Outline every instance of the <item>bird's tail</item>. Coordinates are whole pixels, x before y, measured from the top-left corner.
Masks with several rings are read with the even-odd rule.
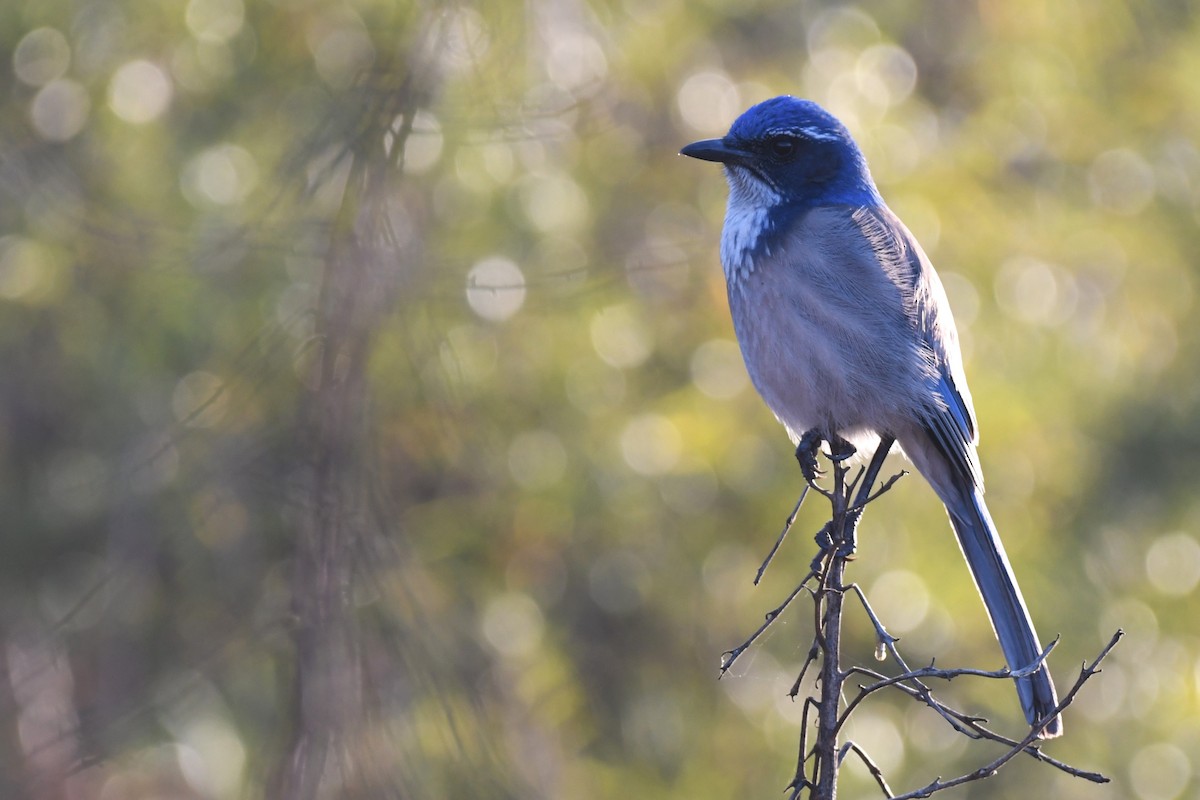
[[[980,490],[975,488],[966,491],[964,501],[947,507],[952,524],[1010,669],[1016,671],[1026,668],[1037,661],[1041,654],[1041,646],[1005,551]],[[1058,703],[1056,692],[1047,666],[1043,664],[1034,674],[1014,679],[1022,708],[1030,725],[1034,725],[1049,717]],[[1042,729],[1041,738],[1051,738],[1061,735],[1063,728],[1061,718],[1055,717]]]

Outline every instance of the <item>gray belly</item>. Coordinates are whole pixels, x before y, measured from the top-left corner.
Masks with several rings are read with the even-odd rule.
[[[923,400],[922,381],[913,361],[918,360],[904,338],[880,324],[878,309],[861,310],[842,299],[825,297],[794,271],[777,270],[772,274],[757,271],[743,278],[729,293],[731,314],[748,373],[765,402],[795,438],[812,428],[854,439],[858,433],[896,431],[915,417],[914,411]]]

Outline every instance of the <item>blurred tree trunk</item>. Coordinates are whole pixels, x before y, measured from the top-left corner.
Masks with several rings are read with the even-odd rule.
[[[80,796],[84,782],[74,774],[80,757],[78,716],[73,696],[74,680],[65,647],[54,631],[31,627],[19,631],[3,630],[0,636],[0,718],[11,719],[13,723],[1,744],[5,768],[0,780],[0,797],[21,797],[30,800],[65,800]]]
[[[292,588],[296,646],[295,727],[279,796],[289,798],[313,798],[319,796],[324,775],[337,764],[349,770],[347,738],[356,728],[362,713],[362,688],[351,599],[354,541],[360,532],[363,507],[360,450],[364,432],[366,332],[353,325],[355,259],[334,255],[328,268],[331,291],[341,296],[327,322],[324,345],[314,370],[316,381],[304,419],[306,470]]]
[[[308,375],[309,394],[300,421],[302,471],[299,524],[292,585],[293,624],[296,653],[292,737],[277,779],[277,797],[303,799],[331,796],[356,783],[355,737],[363,733],[365,722],[363,675],[353,599],[354,555],[367,531],[371,420],[367,371],[373,334],[389,310],[394,293],[384,285],[376,233],[386,202],[390,164],[384,152],[384,138],[393,121],[396,97],[366,111],[371,121],[356,147],[341,208],[328,247],[317,313],[316,350]]]

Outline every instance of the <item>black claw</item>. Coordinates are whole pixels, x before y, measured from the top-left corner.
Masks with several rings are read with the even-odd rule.
[[[825,557],[829,550],[835,545],[831,532],[831,527],[830,523],[826,523],[818,532],[814,538],[814,540],[818,546],[818,552],[812,561],[811,568],[814,572],[820,572],[823,567]]]
[[[802,435],[794,453],[805,479],[811,485],[825,473],[818,468],[818,457],[823,443],[828,442],[830,450],[830,460],[839,463],[850,458],[856,454],[857,450],[849,441],[835,434],[826,439],[825,435],[816,429],[810,429]]]
[[[853,514],[847,521],[847,527],[843,534],[845,538],[835,541],[832,534],[830,524],[826,523],[815,536],[814,540],[818,546],[819,551],[812,561],[811,567],[813,571],[820,572],[825,559],[831,549],[835,547],[837,556],[847,560],[854,560],[857,548],[857,540],[856,525],[859,514]]]
[[[818,468],[817,455],[824,440],[823,436],[814,428],[805,432],[801,437],[796,449],[795,455],[805,480],[811,485],[824,473]]]
[[[848,516],[844,533],[844,537],[839,546],[837,555],[847,560],[854,560],[857,548],[857,525],[858,519],[861,515],[861,511],[857,512],[851,512]]]
[[[830,458],[832,461],[839,462],[846,460],[852,457],[856,454],[857,450],[849,441],[835,434],[829,441],[831,453]]]

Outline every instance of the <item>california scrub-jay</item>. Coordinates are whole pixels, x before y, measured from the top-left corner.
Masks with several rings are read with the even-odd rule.
[[[812,443],[825,440],[837,456],[874,450],[882,434],[895,439],[944,504],[1011,671],[1035,665],[1043,650],[983,496],[983,480],[976,450],[978,435],[951,308],[934,268],[910,232],[881,199],[860,149],[840,121],[811,101],[782,96],[758,104],[737,118],[726,137],[692,143],[681,154],[723,164],[730,191],[720,250],[733,322],[746,367],[756,389],[799,446],[797,453],[812,478]],[[1031,726],[1048,718],[1058,703],[1047,666],[1015,680],[1021,704]],[[1060,736],[1063,726],[1057,716],[1043,727],[1042,737]]]

